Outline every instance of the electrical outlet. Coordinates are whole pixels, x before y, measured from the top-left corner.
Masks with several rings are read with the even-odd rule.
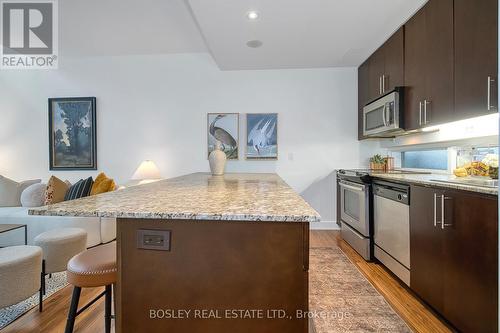
[[[170,251],[171,237],[171,230],[150,230],[138,229],[137,232],[137,248],[142,249],[153,250],[166,251]]]

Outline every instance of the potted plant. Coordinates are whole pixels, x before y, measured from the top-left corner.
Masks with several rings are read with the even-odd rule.
[[[377,154],[370,158],[370,169],[375,170],[384,170],[385,166],[385,162],[383,157],[379,154]]]

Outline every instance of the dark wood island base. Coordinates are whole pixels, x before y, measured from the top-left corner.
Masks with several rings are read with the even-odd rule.
[[[304,315],[308,310],[308,280],[309,222],[268,222],[137,219],[118,218],[117,223],[117,240],[118,270],[116,332],[185,332],[193,333],[250,332],[261,333],[272,332],[303,333],[308,332],[308,319]],[[139,230],[168,230],[167,251],[138,248],[147,233]],[[149,241],[161,243],[163,239],[153,236]]]

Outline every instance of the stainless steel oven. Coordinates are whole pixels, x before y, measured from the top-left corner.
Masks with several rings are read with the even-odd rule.
[[[341,195],[341,219],[355,229],[364,236],[369,236],[369,213],[367,210],[367,205],[369,193],[368,188],[369,185],[356,183],[343,180],[340,181]]]
[[[380,98],[366,105],[363,109],[363,134],[366,136],[375,136],[380,137],[389,136],[393,136],[404,132],[403,125],[403,100],[404,96],[402,87],[399,87]]]
[[[342,238],[350,244],[361,256],[367,260],[371,260],[371,250],[372,246],[370,208],[370,192],[371,184],[359,183],[340,178],[339,180],[340,196],[340,204],[341,232]]]

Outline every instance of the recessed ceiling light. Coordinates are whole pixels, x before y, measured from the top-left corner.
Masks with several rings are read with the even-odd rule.
[[[263,44],[263,42],[259,40],[251,40],[247,42],[246,45],[251,48],[258,48],[262,46]]]
[[[246,16],[248,20],[253,21],[257,20],[259,17],[259,13],[256,11],[252,10],[252,11],[247,12]]]

